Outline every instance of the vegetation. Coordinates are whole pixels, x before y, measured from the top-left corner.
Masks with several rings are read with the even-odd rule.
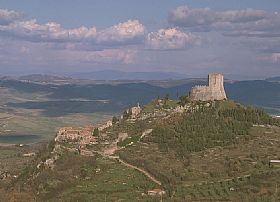
[[[125,110],[123,113],[123,119],[126,120],[130,117],[131,117],[132,113],[130,109],[129,110]]]
[[[173,109],[178,106],[177,102],[176,100],[172,100],[168,98],[168,93],[165,98],[163,100],[159,98],[158,98],[154,100],[150,103],[144,106],[143,111],[141,112],[146,113],[151,113],[155,111],[155,110],[168,109]]]
[[[219,200],[250,200],[273,199],[269,195],[276,187],[268,181],[263,174],[277,168],[269,168],[268,164],[268,160],[272,158],[278,159],[280,156],[273,156],[280,150],[275,144],[270,142],[278,139],[280,132],[279,128],[272,126],[280,123],[269,116],[261,110],[250,107],[245,107],[231,101],[212,102],[214,103],[200,102],[191,103],[187,102],[196,112],[175,116],[165,120],[163,119],[149,120],[150,125],[142,128],[142,132],[146,128],[153,128],[153,132],[141,141],[118,152],[121,158],[130,163],[144,169],[154,176],[163,183],[164,188],[167,192],[167,196],[172,197],[172,201],[180,201],[185,200],[189,201],[196,200],[212,201]],[[270,183],[267,190],[271,190],[262,195],[262,191],[265,183]],[[271,176],[277,177],[279,172],[274,172]],[[263,183],[259,183],[258,179],[262,179]],[[248,180],[248,176],[254,176]],[[227,184],[229,180],[231,184]],[[168,201],[168,197],[164,199]]]
[[[26,201],[36,195],[37,201],[104,201],[105,197],[108,201],[121,200],[125,200],[127,201],[131,199],[140,200],[147,198],[147,196],[141,196],[141,193],[147,192],[147,190],[152,189],[155,185],[146,178],[146,177],[134,170],[126,167],[114,161],[106,160],[99,156],[93,157],[80,156],[74,153],[68,152],[63,152],[55,165],[55,169],[51,169],[43,168],[38,171],[36,168],[36,163],[26,168],[20,177],[14,183],[12,188],[17,187],[19,189],[7,194],[9,199],[13,193],[18,197],[20,201]],[[30,181],[30,177],[35,175],[38,176]]]
[[[112,120],[112,124],[116,124],[119,120],[116,116],[113,116]]]
[[[255,124],[272,124],[274,120],[261,110],[243,107],[238,105],[232,108],[223,108],[224,102],[217,102],[216,105],[211,108],[199,105],[199,109],[194,113],[185,115],[182,120],[173,125],[161,126],[155,128],[149,141],[157,143],[162,151],[167,151],[171,149],[175,150],[178,155],[183,156],[189,152],[195,152],[218,146],[224,146],[236,143],[239,136],[245,137],[249,135],[249,129]]]
[[[190,99],[189,96],[180,96],[179,98],[179,102],[177,103],[181,106],[184,106],[188,103],[190,103]]]
[[[99,129],[98,128],[94,128],[94,130],[92,134],[93,136],[97,137],[99,134]]]

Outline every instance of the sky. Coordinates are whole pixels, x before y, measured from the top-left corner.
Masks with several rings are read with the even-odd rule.
[[[220,72],[231,78],[243,79],[247,78],[256,79],[276,76],[280,76],[280,0],[274,0],[143,0],[139,1],[133,0],[0,0],[0,75],[20,75],[38,73],[63,75],[78,72],[89,72],[109,69],[133,72],[148,71],[174,72],[191,77],[204,76],[211,72]]]

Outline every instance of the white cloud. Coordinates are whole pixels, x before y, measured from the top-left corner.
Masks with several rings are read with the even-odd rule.
[[[17,12],[12,10],[0,9],[0,25],[6,25],[12,22],[21,18],[22,16],[21,14]]]
[[[161,29],[157,32],[153,32],[149,33],[146,40],[146,44],[148,48],[156,50],[173,50],[184,49],[193,45],[198,44],[200,40],[192,34],[190,33],[186,33],[178,30],[174,28],[170,28],[168,29]]]
[[[227,36],[232,36],[239,37],[237,36],[256,37],[280,37],[280,16],[277,12],[275,13],[270,13],[267,11],[251,9],[238,10],[216,11],[212,10],[208,8],[190,8],[186,6],[181,6],[173,10],[169,15],[169,22],[174,25],[192,30],[193,31],[222,31]]]
[[[49,22],[45,24],[41,24],[37,23],[35,19],[31,20],[23,21],[18,21],[12,18],[9,24],[0,23],[0,35],[33,42],[68,42],[72,43],[83,42],[90,44],[92,46],[98,46],[111,47],[121,45],[127,45],[140,43],[143,41],[145,33],[145,27],[137,20],[129,20],[127,21],[97,32],[96,27],[88,28],[84,26],[72,29],[65,29],[59,24],[55,22]],[[9,13],[13,11],[5,11]]]
[[[35,58],[39,58],[38,54],[47,55],[46,57],[40,57],[42,64],[64,63],[75,64],[79,61],[80,63],[105,64],[134,64],[137,53],[136,49],[130,48],[123,48],[124,46],[129,45],[143,44],[145,37],[145,27],[137,20],[129,20],[100,31],[97,31],[95,26],[90,28],[83,26],[71,29],[66,29],[56,22],[50,22],[43,24],[38,23],[35,19],[31,20],[27,20],[19,19],[17,13],[13,11],[4,10],[0,10],[0,36],[3,36],[1,40],[10,41],[13,47],[4,47],[5,50],[9,49],[9,55],[14,57],[9,57],[9,61],[15,58],[19,61],[24,61],[23,56],[29,59],[36,54]],[[12,39],[18,39],[16,41]]]
[[[181,6],[173,10],[169,15],[169,21],[174,24],[177,25],[186,27],[205,26],[209,26],[215,23],[243,23],[255,21],[263,19],[266,17],[266,12],[265,12],[261,10],[247,9],[243,10],[237,10],[219,11],[221,12],[214,11],[208,8],[195,8],[193,9],[186,6]]]
[[[129,20],[126,22],[117,24],[117,25],[108,28],[104,30],[99,32],[97,36],[97,42],[100,43],[112,44],[117,43],[115,44],[129,43],[133,43],[143,38],[144,37],[145,27],[137,20]]]
[[[71,41],[75,42],[76,41],[89,40],[93,39],[96,35],[96,27],[88,28],[83,26],[75,29],[65,29],[61,27],[61,25],[54,22],[50,22],[42,25],[37,23],[36,20],[30,20],[28,21],[18,21],[11,23],[8,25],[4,25],[0,26],[0,33],[4,34],[7,36],[22,39],[29,41],[36,42],[52,42],[67,41]]]

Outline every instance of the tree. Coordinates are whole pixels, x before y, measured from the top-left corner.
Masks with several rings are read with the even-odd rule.
[[[95,128],[92,134],[94,136],[98,136],[99,134],[99,129],[97,128]]]
[[[177,103],[181,106],[184,106],[188,103],[190,102],[190,98],[187,96],[180,96],[179,99],[179,103]]]
[[[116,116],[113,116],[112,120],[112,124],[116,124],[119,120]]]
[[[164,102],[163,106],[164,108],[168,108],[168,104],[167,106],[169,98],[169,94],[167,93],[164,98]]]
[[[132,114],[131,110],[127,110],[123,112],[123,119],[125,120],[129,118]]]
[[[168,92],[165,96],[164,100],[166,101],[169,100],[169,96]]]

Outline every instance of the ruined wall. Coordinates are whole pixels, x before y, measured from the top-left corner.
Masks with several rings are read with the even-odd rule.
[[[222,74],[209,74],[208,77],[208,86],[197,86],[193,87],[190,94],[190,98],[193,100],[199,100],[203,101],[214,100],[221,100],[226,99],[226,94],[225,92],[223,82],[224,84],[224,79]]]

